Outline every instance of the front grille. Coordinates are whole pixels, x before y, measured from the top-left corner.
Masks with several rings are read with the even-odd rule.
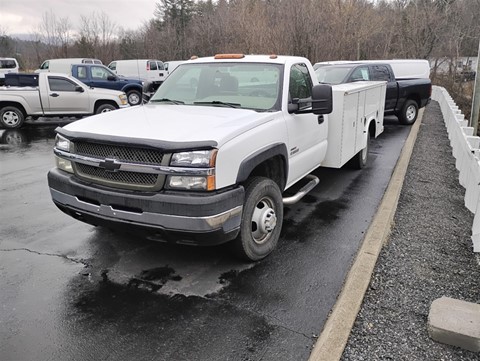
[[[150,173],[142,173],[126,171],[109,172],[102,168],[75,162],[74,170],[79,178],[95,183],[117,188],[137,190],[159,191],[162,187],[166,176]],[[79,155],[101,159],[114,159],[121,162],[129,162],[139,164],[161,165],[163,160],[163,154],[160,150],[98,143],[80,142],[74,142],[74,153]]]
[[[124,171],[114,172],[109,172],[104,170],[104,169],[88,165],[78,163],[77,168],[78,172],[85,177],[94,178],[112,182],[119,183],[127,185],[136,185],[153,187],[157,181],[158,175],[156,174],[141,173]]]
[[[152,149],[140,148],[131,148],[123,146],[105,144],[81,142],[75,142],[75,153],[80,155],[96,157],[97,158],[109,158],[129,162],[147,164],[161,164],[163,157],[163,153],[160,151]]]

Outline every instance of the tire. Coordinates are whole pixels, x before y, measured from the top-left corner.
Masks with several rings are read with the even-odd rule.
[[[25,118],[24,113],[18,108],[14,106],[7,106],[0,109],[0,121],[1,125],[5,128],[12,129],[19,128],[23,125]]]
[[[95,112],[95,114],[99,114],[115,110],[117,109],[113,104],[107,103],[105,103],[98,106]]]
[[[142,96],[140,92],[136,90],[131,90],[127,92],[127,97],[128,103],[132,106],[138,105],[141,104],[142,100]]]
[[[411,125],[416,121],[418,114],[418,105],[414,100],[408,99],[404,104],[402,108],[401,112],[398,116],[399,120],[400,123],[406,125]]]
[[[357,169],[362,169],[366,166],[368,162],[368,158],[370,141],[371,137],[369,132],[367,129],[367,140],[365,148],[364,148],[356,154],[352,160],[352,168]]]
[[[281,230],[283,217],[283,202],[281,192],[277,184],[269,178],[261,177],[252,177],[245,183],[245,200],[240,228],[240,232],[236,239],[232,241],[232,247],[236,256],[248,261],[257,261],[263,259],[273,251],[277,245]]]
[[[22,146],[27,143],[27,138],[25,134],[24,134],[22,130],[12,129],[14,130],[5,130],[4,133],[1,138],[1,142],[0,143],[6,144],[12,146],[18,147]]]

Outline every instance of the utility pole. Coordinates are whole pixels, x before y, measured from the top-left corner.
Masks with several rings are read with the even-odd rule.
[[[477,64],[474,89],[472,100],[472,103],[470,123],[470,127],[474,127],[474,135],[477,135],[479,119],[480,107],[480,40],[479,43],[479,47],[477,59]]]

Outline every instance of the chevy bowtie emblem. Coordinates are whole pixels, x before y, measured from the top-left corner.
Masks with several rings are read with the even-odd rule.
[[[111,159],[107,158],[99,163],[99,167],[105,169],[105,171],[110,172],[118,172],[119,168],[120,170],[121,165],[122,164],[118,163],[116,159]]]

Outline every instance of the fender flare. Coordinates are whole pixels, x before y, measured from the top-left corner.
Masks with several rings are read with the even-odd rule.
[[[122,91],[126,93],[127,93],[131,90],[135,90],[140,92],[141,95],[143,92],[143,87],[139,84],[127,84],[120,90]]]
[[[282,143],[277,143],[268,146],[259,150],[252,154],[241,162],[237,176],[236,183],[238,184],[244,182],[255,168],[260,164],[276,156],[281,156],[283,163],[285,172],[283,181],[285,185],[288,175],[288,154],[286,145]]]

